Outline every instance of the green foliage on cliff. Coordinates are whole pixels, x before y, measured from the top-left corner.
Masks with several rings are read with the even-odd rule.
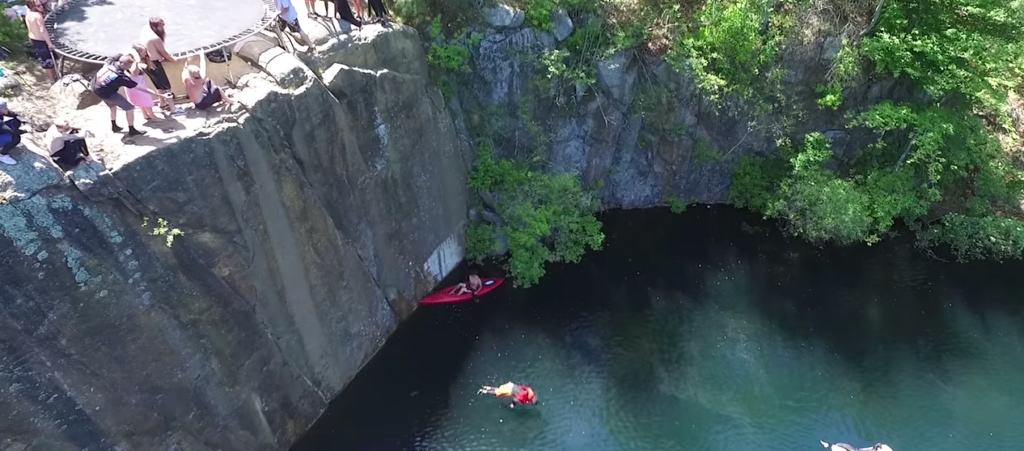
[[[391,4],[393,13],[402,23],[423,30],[433,23],[434,19],[440,17],[440,29],[442,33],[451,36],[471,25],[479,18],[478,0],[394,0]]]
[[[442,31],[441,16],[436,16],[430,30],[431,43],[427,55],[427,60],[430,65],[446,70],[467,73],[471,71],[471,54],[469,46],[479,42],[479,35],[475,35],[467,39],[446,39]]]
[[[28,40],[27,30],[23,21],[12,21],[6,14],[7,5],[0,2],[0,45],[9,49],[14,50],[20,49]]]
[[[851,116],[850,127],[863,127],[874,131],[877,141],[848,162],[835,157],[825,136],[813,133],[806,136],[801,146],[782,145],[779,158],[747,157],[738,167],[730,197],[736,205],[761,211],[766,217],[782,219],[788,232],[816,242],[872,243],[888,234],[896,222],[904,224],[917,233],[919,244],[926,247],[945,246],[959,259],[1020,258],[1024,252],[1024,224],[1020,198],[1024,197],[1024,164],[1005,150],[1001,141],[1020,143],[1009,124],[1007,93],[1024,88],[1024,2],[985,0],[887,1],[875,28],[859,45],[846,40],[825,83],[819,87],[819,106],[837,109],[842,103],[842,91],[858,78],[863,54],[881,74],[909,77],[929,95],[907,104],[880,103]]]
[[[783,219],[788,232],[815,242],[834,241],[845,244],[861,241],[874,242],[891,224],[892,217],[884,214],[877,215],[873,206],[877,200],[872,197],[872,183],[861,183],[857,180],[842,179],[824,166],[833,157],[830,142],[822,134],[814,133],[807,136],[802,147],[782,146],[782,154],[778,159],[764,160],[748,157],[740,168],[731,195],[737,205],[751,207],[762,211],[766,217]]]
[[[551,18],[554,11],[559,8],[569,11],[580,12],[584,11],[591,12],[596,11],[600,2],[589,0],[525,0],[524,5],[524,11],[528,24],[532,27],[540,30],[549,31],[553,31],[553,26]]]
[[[925,246],[949,244],[958,258],[999,258],[1020,257],[1024,242],[1024,223],[1010,214],[1020,215],[1020,199],[1024,194],[1024,172],[1016,168],[978,118],[938,107],[916,110],[910,107],[883,103],[859,116],[854,123],[878,130],[880,138],[876,144],[859,155],[842,175],[826,167],[833,156],[829,141],[821,134],[809,134],[799,149],[783,145],[781,156],[776,158],[747,157],[737,170],[730,199],[737,205],[762,211],[766,217],[782,219],[788,232],[815,242],[873,243],[885,236],[898,220],[919,232],[920,243]]]
[[[754,82],[767,72],[769,64],[774,61],[778,50],[778,41],[782,38],[767,21],[771,4],[770,0],[709,0],[695,16],[695,31],[682,35],[666,56],[667,62],[677,70],[692,69],[700,86],[717,98],[725,94],[734,94],[748,98],[754,96]]]
[[[945,244],[949,246],[958,260],[963,261],[977,259],[993,259],[998,261],[1021,258],[1024,253],[1024,223],[1018,219],[994,216],[968,216],[960,214],[950,214],[943,218],[941,223],[919,235],[921,243],[926,246]]]
[[[449,98],[455,94],[460,79],[466,74],[472,72],[472,54],[470,48],[478,44],[484,37],[478,33],[461,32],[451,39],[445,36],[441,15],[436,15],[429,28],[429,47],[427,51],[427,61],[432,69],[432,76],[444,95]]]
[[[481,223],[472,223],[467,226],[466,233],[466,257],[472,260],[481,260],[490,256],[496,251],[497,247],[496,243],[497,235],[495,226],[491,224]]]
[[[604,239],[600,223],[594,215],[599,206],[593,195],[582,188],[578,179],[571,174],[548,174],[532,170],[521,163],[493,158],[490,141],[482,140],[479,145],[477,159],[469,180],[469,187],[475,191],[492,193],[498,201],[498,214],[505,220],[502,226],[493,226],[492,233],[505,235],[509,244],[508,266],[517,286],[527,287],[536,283],[544,275],[547,262],[578,262],[587,250],[600,250]],[[485,244],[484,231],[473,225],[467,232],[468,254],[478,258],[493,252],[495,241]]]
[[[839,109],[843,102],[843,90],[853,86],[860,76],[863,63],[863,51],[858,47],[853,45],[845,38],[841,47],[826,76],[827,84],[818,85],[817,90],[820,96],[817,104],[822,108]]]
[[[1019,85],[1024,75],[1024,5],[1018,0],[902,0],[888,2],[876,33],[865,40],[863,46],[865,54],[873,60],[880,71],[897,75],[905,75],[919,82],[928,93],[939,98],[951,93],[966,96],[972,101],[990,107],[998,107],[1005,100],[1007,91]]]
[[[165,238],[165,244],[168,248],[172,247],[176,237],[184,236],[184,232],[177,228],[170,227],[169,222],[162,218],[157,218],[157,226],[152,229],[150,234],[154,236],[161,236]],[[149,217],[144,217],[142,225],[143,228],[148,228],[149,224]]]

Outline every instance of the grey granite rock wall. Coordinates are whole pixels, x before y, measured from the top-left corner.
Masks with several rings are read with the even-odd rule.
[[[95,166],[81,166],[68,181],[43,159],[29,156],[0,174],[0,382],[0,450],[284,450],[299,437],[381,345],[422,296],[461,259],[466,200],[464,147],[436,89],[426,79],[424,57],[415,34],[398,29],[352,59],[331,62],[321,82],[287,53],[274,55],[275,66],[298,87],[286,91],[260,77],[250,77],[243,89],[266,91],[261,100],[192,136],[139,156],[106,173]],[[392,71],[367,53],[406,54],[421,61],[406,72]],[[166,235],[152,235],[160,219],[185,233],[168,246]]]
[[[759,115],[751,103],[732,99],[716,105],[698,88],[692,74],[674,71],[662,60],[625,50],[593,64],[597,83],[589,87],[550,83],[536,61],[543,51],[556,48],[556,39],[552,34],[525,27],[477,28],[484,38],[472,49],[474,69],[452,103],[457,122],[463,121],[492,138],[501,157],[524,159],[541,155],[551,170],[578,174],[586,186],[599,189],[604,207],[639,208],[666,205],[675,199],[687,202],[714,203],[727,201],[733,169],[745,155],[775,153],[779,127],[764,127],[777,118]],[[786,135],[797,139],[815,130],[831,138],[839,157],[850,157],[874,138],[863,130],[847,129],[844,114],[883,99],[908,99],[912,94],[907,86],[890,79],[868,80],[844,93],[845,103],[840,112],[818,108],[816,86],[822,82],[837,51],[836,38],[823,38],[809,43],[790,43],[783,49],[783,91],[791,108],[804,111],[799,118],[784,127]],[[645,111],[638,101],[660,102],[661,111]],[[543,135],[545,142],[538,142],[537,135]]]

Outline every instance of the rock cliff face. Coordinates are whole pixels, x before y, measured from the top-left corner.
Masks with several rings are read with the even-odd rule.
[[[642,208],[668,204],[673,199],[687,202],[714,203],[726,201],[734,168],[744,155],[774,153],[778,137],[766,125],[776,118],[759,116],[751,104],[731,99],[715,105],[701,92],[691,74],[675,72],[662,60],[644,57],[633,51],[624,51],[596,63],[596,84],[592,87],[553,87],[536,64],[538,54],[556,46],[557,36],[526,27],[496,26],[475,30],[484,36],[472,49],[474,68],[452,103],[457,119],[472,128],[486,127],[498,150],[505,157],[539,156],[555,171],[578,173],[586,187],[599,188],[604,207]],[[820,38],[810,42],[789,44],[782,50],[785,73],[782,85],[789,104],[805,113],[785,130],[796,139],[811,131],[826,133],[839,156],[849,156],[874,139],[862,130],[847,130],[844,113],[883,99],[905,99],[913,94],[907,86],[890,79],[869,80],[844,93],[844,108],[839,111],[819,109],[815,87],[823,82],[840,46],[837,38]]]
[[[243,90],[265,90],[263,98],[195,135],[134,158],[106,172],[92,165],[78,169],[70,182],[38,156],[0,173],[0,366],[0,450],[276,450],[286,448],[302,434],[430,288],[459,262],[466,205],[466,150],[438,92],[428,80],[424,55],[415,31],[399,28],[335,53],[322,64],[322,81],[288,54],[260,55],[277,84],[252,76]],[[169,247],[160,220],[183,232]]]

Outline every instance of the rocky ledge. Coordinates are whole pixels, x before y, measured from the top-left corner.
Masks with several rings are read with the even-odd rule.
[[[86,164],[66,176],[35,153],[23,152],[19,164],[0,171],[0,381],[0,450],[46,449],[59,450],[276,450],[286,448],[300,436],[416,305],[416,300],[452,269],[462,256],[461,233],[465,219],[468,146],[457,135],[440,93],[428,81],[426,63],[418,36],[409,28],[367,30],[354,38],[322,40],[329,51],[305,63],[269,43],[252,42],[239,54],[264,71],[240,79],[242,109],[213,117],[174,139],[122,154],[104,143],[105,164]]]

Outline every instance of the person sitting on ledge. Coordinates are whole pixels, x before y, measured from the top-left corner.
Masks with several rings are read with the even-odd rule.
[[[482,287],[482,282],[480,277],[474,272],[468,276],[468,283],[461,283],[455,286],[452,290],[452,295],[458,296],[464,294],[476,294]]]
[[[0,162],[9,165],[14,165],[18,162],[9,156],[10,151],[21,143],[21,136],[24,132],[20,129],[23,124],[17,113],[10,111],[5,100],[0,100]]]
[[[211,79],[206,76],[206,59],[204,55],[198,55],[199,65],[188,65],[182,73],[182,80],[189,98],[194,104],[197,110],[206,110],[223,101],[230,105],[236,102],[219,87],[215,85]]]
[[[49,143],[49,150],[52,161],[64,171],[72,170],[83,161],[92,161],[85,140],[93,135],[87,131],[83,132],[79,129],[71,126],[67,120],[62,119],[55,122],[47,131],[45,135],[45,142]]]

